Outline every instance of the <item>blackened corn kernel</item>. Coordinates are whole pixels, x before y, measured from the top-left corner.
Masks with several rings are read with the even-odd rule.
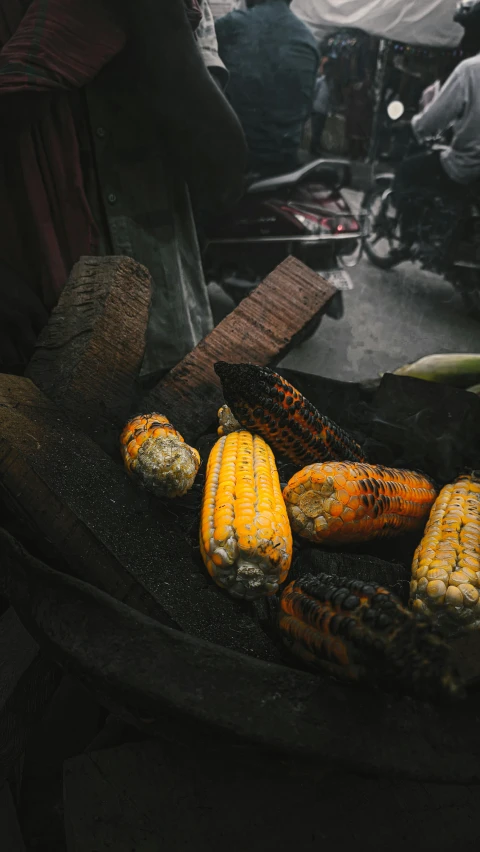
[[[275,451],[284,455],[297,464],[308,464],[321,461],[339,460],[364,461],[364,456],[361,447],[344,431],[334,423],[322,415],[294,388],[283,380],[281,376],[267,368],[249,364],[232,364],[217,362],[214,368],[221,380],[225,399],[238,421],[246,428],[251,428],[265,439]],[[269,420],[265,419],[265,410],[270,412]],[[278,428],[283,428],[279,435]]]
[[[450,650],[430,619],[417,616],[408,610],[386,589],[357,581],[321,574],[316,576],[308,575],[289,584],[281,594],[278,627],[285,643],[292,652],[313,666],[350,681],[366,681],[393,691],[409,694],[422,699],[437,699],[459,695],[460,689],[450,663]]]

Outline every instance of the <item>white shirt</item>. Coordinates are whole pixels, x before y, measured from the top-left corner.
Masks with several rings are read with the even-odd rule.
[[[328,114],[330,102],[330,88],[326,76],[322,75],[317,78],[314,89],[313,112],[323,114]]]
[[[228,82],[228,72],[218,53],[218,44],[215,29],[214,19],[211,8],[208,0],[200,0],[199,4],[202,12],[202,18],[195,32],[197,44],[205,64],[208,69],[215,69],[224,90]]]
[[[440,93],[442,86],[441,82],[438,80],[424,90],[421,97],[419,106],[422,111],[426,110],[429,105],[437,98]]]
[[[412,128],[420,143],[429,137],[433,137],[451,127],[454,135],[451,146],[442,153],[442,164],[448,176],[457,183],[466,184],[480,178],[480,54],[459,64],[450,76],[434,101],[421,113],[412,119]]]

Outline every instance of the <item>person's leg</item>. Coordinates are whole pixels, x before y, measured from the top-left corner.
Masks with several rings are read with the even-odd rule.
[[[316,155],[321,154],[321,140],[325,126],[327,116],[323,113],[312,113],[312,131],[311,150],[311,154]]]
[[[415,227],[422,204],[421,195],[421,190],[444,186],[449,182],[441,164],[439,151],[423,153],[407,158],[401,163],[397,169],[394,185],[395,201],[401,225],[403,240],[407,245],[411,243],[415,236]]]
[[[434,185],[447,178],[440,161],[440,156],[438,151],[430,151],[409,157],[402,161],[397,170],[395,182],[397,190],[401,193],[408,189],[413,189],[418,186],[429,187]]]

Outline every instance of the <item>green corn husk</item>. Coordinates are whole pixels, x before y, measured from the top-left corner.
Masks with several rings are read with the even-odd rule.
[[[480,396],[480,384],[475,384],[477,385],[472,386],[467,389],[468,391],[477,395]]]
[[[449,353],[445,354],[437,354],[424,357],[415,362],[405,365],[394,371],[394,375],[407,376],[463,388],[468,388],[480,382],[480,353]]]

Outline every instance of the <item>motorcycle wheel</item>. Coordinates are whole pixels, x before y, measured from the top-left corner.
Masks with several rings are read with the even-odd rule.
[[[402,248],[399,232],[399,225],[395,211],[392,211],[389,194],[385,186],[378,186],[366,193],[362,202],[361,214],[365,216],[368,224],[368,234],[364,237],[363,244],[364,251],[373,265],[385,270],[391,269],[407,258]]]
[[[457,279],[456,286],[460,294],[470,316],[480,321],[480,271],[475,269],[466,268],[460,271],[462,272]]]

